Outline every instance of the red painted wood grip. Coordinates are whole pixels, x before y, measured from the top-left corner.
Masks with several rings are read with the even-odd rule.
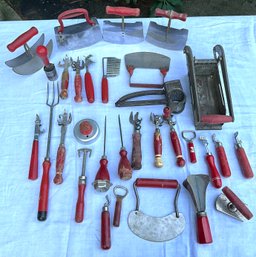
[[[48,203],[49,185],[49,173],[51,165],[51,162],[48,160],[44,160],[43,165],[43,173],[41,182],[39,198],[38,213],[38,220],[43,221],[47,219]]]
[[[144,178],[137,178],[135,182],[135,185],[138,187],[144,187],[161,188],[165,188],[174,189],[178,188],[179,184],[177,180],[166,179],[162,179]]]
[[[106,180],[110,181],[110,176],[107,168],[108,160],[104,158],[103,157],[100,161],[100,167],[96,175],[95,180]]]
[[[250,164],[245,151],[243,147],[239,147],[236,149],[236,153],[239,163],[240,167],[245,178],[252,178],[254,177],[254,173],[253,172]]]
[[[132,170],[131,165],[127,157],[127,151],[125,149],[121,149],[119,153],[121,157],[119,162],[118,169],[118,174],[120,178],[120,179],[125,180],[129,180],[132,176]]]
[[[121,198],[117,198],[116,202],[115,207],[114,215],[113,226],[118,227],[119,227],[120,223],[121,212],[122,206],[122,200]]]
[[[231,116],[221,115],[203,115],[201,118],[201,122],[207,123],[210,124],[220,124],[229,122],[233,122],[233,118]]]
[[[197,162],[196,155],[195,151],[194,144],[193,142],[188,142],[187,145],[189,153],[190,161],[191,163],[195,163]]]
[[[197,231],[198,243],[203,244],[213,243],[211,242],[213,241],[212,238],[211,231],[208,219],[209,218],[205,215],[207,214],[203,215],[200,213],[198,214],[197,215]]]
[[[82,91],[82,79],[81,75],[77,74],[75,76],[75,94],[76,94],[74,98],[75,102],[81,102],[82,100],[82,95],[81,97]]]
[[[102,101],[104,103],[108,103],[109,98],[108,93],[108,81],[107,77],[103,77],[102,80],[102,89],[101,87]]]
[[[60,96],[62,99],[66,99],[68,97],[68,93],[69,77],[69,72],[67,71],[63,71],[62,75],[61,84],[61,91]]]
[[[214,157],[213,155],[206,155],[206,160],[208,164],[209,168],[210,174],[212,185],[216,188],[221,188],[222,184],[222,181],[219,173],[217,169],[215,164]]]
[[[42,45],[41,45],[37,47],[36,51],[37,55],[41,58],[45,66],[48,66],[50,63],[48,57],[48,51],[46,47]]]
[[[162,157],[162,140],[160,130],[156,130],[154,134],[154,147],[155,159],[155,163],[154,163],[156,167],[160,167],[159,168],[163,166]]]
[[[155,11],[155,16],[159,16],[168,18],[173,19],[178,19],[182,21],[186,21],[187,15],[186,13],[178,13],[172,10],[171,11],[167,10],[159,9],[161,8],[156,8]]]
[[[110,216],[109,211],[102,211],[101,218],[101,248],[105,250],[112,248],[111,247],[111,241],[110,224]]]
[[[185,160],[183,159],[182,152],[179,139],[177,134],[175,130],[171,130],[170,135],[171,140],[172,144],[176,157],[176,162],[177,166],[182,167],[186,166],[185,165]]]
[[[78,197],[76,205],[76,209],[75,220],[77,223],[81,223],[83,221],[84,217],[84,195],[86,187],[86,185],[84,184],[79,184],[78,187]]]
[[[231,172],[227,158],[225,150],[223,146],[219,146],[217,147],[216,148],[216,149],[220,165],[221,169],[221,172],[224,177],[229,177],[231,176]]]
[[[65,30],[64,29],[63,19],[65,19],[77,17],[81,15],[84,15],[85,18],[87,23],[91,24],[89,25],[93,25],[95,24],[91,19],[90,21],[89,15],[87,10],[82,8],[75,8],[77,9],[73,9],[62,12],[58,17],[58,19],[60,26],[58,29],[58,32],[61,33]]]
[[[30,164],[29,172],[28,177],[28,179],[32,180],[36,180],[38,177],[38,152],[39,144],[38,140],[35,140],[33,141],[32,150]]]
[[[13,52],[18,48],[26,43],[34,36],[39,33],[36,27],[31,27],[30,29],[22,34],[14,40],[14,41],[7,45],[8,50],[11,52]]]
[[[63,178],[62,175],[64,167],[66,151],[65,146],[61,145],[58,148],[56,160],[56,174],[54,180],[53,180],[55,184],[61,184],[63,182]]]
[[[110,14],[117,15],[125,17],[126,16],[131,16],[138,17],[140,14],[140,9],[138,8],[121,7],[116,7],[106,6],[106,14]]]
[[[139,133],[133,133],[132,137],[133,141],[132,154],[132,158],[131,167],[136,170],[137,170],[141,169],[142,165],[141,163],[142,161],[141,141],[141,134]]]
[[[92,78],[90,73],[86,71],[84,79],[85,81],[85,90],[88,102],[91,103],[93,103],[95,101],[94,94],[94,88]]]
[[[244,217],[249,220],[253,217],[253,215],[249,209],[246,206],[238,197],[231,189],[226,186],[222,189],[223,192],[226,196],[235,206],[237,208],[239,212],[241,212]]]

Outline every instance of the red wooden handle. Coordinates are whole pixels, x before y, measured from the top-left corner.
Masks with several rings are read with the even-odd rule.
[[[100,167],[96,175],[95,180],[106,180],[110,181],[110,176],[107,168],[108,160],[104,158],[103,157],[100,161]]]
[[[229,177],[231,176],[231,172],[227,158],[225,150],[223,146],[219,146],[217,147],[216,148],[216,149],[220,165],[221,169],[221,172],[224,177]]]
[[[249,220],[250,219],[254,216],[253,215],[249,209],[246,206],[237,196],[231,189],[226,186],[222,189],[223,192],[226,196],[235,206],[242,214],[245,218]]]
[[[233,118],[231,116],[221,115],[202,115],[201,120],[201,122],[211,124],[220,124],[229,122],[233,122]]]
[[[35,140],[33,141],[32,150],[30,164],[28,179],[32,180],[36,180],[38,177],[38,152],[39,144],[38,140]]]
[[[36,27],[31,27],[30,29],[22,34],[14,40],[14,41],[7,45],[7,47],[10,52],[14,52],[16,49],[25,44],[34,36],[39,33]]]
[[[89,25],[93,25],[95,24],[91,19],[90,21],[89,15],[87,10],[82,8],[75,8],[77,9],[68,10],[61,13],[58,17],[58,19],[60,26],[58,29],[58,32],[61,33],[65,30],[64,29],[63,19],[73,18],[82,15],[84,15],[85,18],[87,23],[91,24]]]
[[[105,250],[106,250],[111,248],[111,241],[110,224],[110,215],[108,211],[103,211],[101,215],[101,248]]]
[[[65,160],[66,150],[64,145],[60,145],[58,148],[56,160],[56,174],[54,180],[53,180],[55,184],[61,184],[63,181],[62,173],[63,173],[64,166]]]
[[[135,185],[138,187],[146,187],[161,188],[165,188],[174,189],[178,188],[179,184],[177,180],[166,179],[162,179],[144,178],[137,178],[135,182]]]
[[[131,16],[138,17],[140,14],[140,9],[138,8],[121,7],[116,7],[106,6],[106,14],[109,14],[118,15],[123,17],[127,16]]]
[[[115,206],[114,217],[113,222],[113,226],[118,227],[119,227],[120,223],[121,212],[122,206],[122,199],[118,198],[117,198]]]
[[[208,219],[209,218],[205,215],[207,214],[203,215],[200,213],[198,214],[197,215],[197,229],[198,243],[203,244],[213,243],[211,242],[213,241],[212,238],[211,231]]]
[[[101,88],[102,93],[101,91],[102,97],[102,102],[104,103],[108,103],[109,98],[108,93],[108,81],[107,77],[103,77],[102,80],[102,90]]]
[[[88,102],[91,103],[93,103],[95,99],[94,96],[94,88],[92,78],[90,73],[86,71],[84,79],[85,81],[85,90]]]
[[[154,163],[156,167],[161,167],[163,166],[162,157],[162,140],[160,130],[156,130],[154,134],[154,147],[155,159],[155,163]]]
[[[82,95],[81,97],[82,91],[82,79],[81,75],[77,74],[75,76],[75,83],[74,81],[75,87],[75,94],[76,94],[74,98],[75,102],[81,102],[82,100]]]
[[[49,184],[49,173],[51,165],[51,162],[48,160],[44,160],[43,165],[43,173],[41,182],[39,198],[38,213],[38,220],[43,221],[47,219],[48,203]]]
[[[245,151],[243,147],[239,147],[236,149],[236,153],[239,163],[240,167],[245,178],[252,178],[254,177],[254,173],[253,172],[250,164]]]
[[[61,91],[60,96],[62,99],[66,99],[68,97],[68,93],[69,77],[69,73],[68,71],[64,71],[62,72],[61,87]]]
[[[188,142],[187,145],[189,153],[191,163],[195,163],[197,162],[196,155],[195,151],[194,144],[193,142]]]
[[[127,157],[127,151],[123,149],[121,149],[119,153],[121,157],[119,162],[118,169],[118,173],[119,177],[123,180],[127,180],[131,178],[132,176],[132,170],[131,165]]]
[[[78,197],[76,205],[76,208],[75,221],[78,223],[82,222],[84,218],[84,195],[86,187],[86,185],[84,184],[79,184],[78,187]]]
[[[132,156],[132,161],[131,165],[133,169],[137,170],[141,169],[142,165],[141,163],[142,159],[141,142],[141,134],[139,133],[133,133],[132,137],[133,139]]]
[[[219,173],[217,169],[215,164],[214,157],[213,155],[207,155],[206,158],[206,160],[208,164],[210,170],[210,174],[212,185],[216,188],[221,188],[222,184],[222,181]]]
[[[155,11],[155,15],[158,16],[164,17],[172,19],[178,19],[182,21],[186,21],[187,15],[186,13],[178,13],[172,10],[171,11],[167,10],[159,9],[161,8],[156,8]]]
[[[184,167],[185,163],[185,160],[183,159],[182,152],[179,139],[177,134],[175,130],[171,130],[170,135],[171,140],[174,151],[176,156],[176,160],[177,166],[182,167]]]
[[[48,57],[48,51],[46,47],[42,45],[41,45],[37,47],[36,51],[37,55],[41,58],[45,66],[48,66],[50,63]]]

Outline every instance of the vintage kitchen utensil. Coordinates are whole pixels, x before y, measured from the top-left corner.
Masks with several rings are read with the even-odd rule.
[[[40,57],[36,55],[36,50],[39,45],[43,45],[44,43],[44,34],[42,34],[38,40],[30,47],[29,48],[28,42],[31,38],[38,34],[38,31],[36,27],[31,27],[31,28],[22,34],[14,40],[14,41],[7,45],[7,47],[10,52],[14,52],[15,50],[21,46],[23,46],[25,50],[25,52],[19,56],[11,60],[6,61],[5,64],[13,69],[14,72],[21,75],[29,75],[34,73],[41,69],[44,65],[44,64]],[[46,46],[46,47],[48,51],[48,55],[50,56],[52,52],[53,44],[52,40],[50,40]]]
[[[169,70],[170,62],[170,58],[164,55],[156,53],[150,52],[133,52],[135,53],[126,54],[125,57],[125,65],[128,72],[130,76],[129,83],[130,87],[138,87],[157,88],[162,88],[164,83],[164,79],[166,75]],[[162,76],[162,80],[161,82],[157,84],[149,83],[137,83],[132,81],[132,77],[135,69],[158,69],[160,72]],[[145,72],[144,75],[145,77]]]
[[[210,151],[208,147],[208,142],[206,138],[207,137],[201,136],[200,135],[199,139],[203,144],[204,145],[206,150],[206,154],[205,159],[208,165],[210,175],[212,184],[215,188],[221,188],[222,186],[222,182],[221,177],[215,164],[214,156],[213,155]]]
[[[186,101],[186,97],[182,88],[181,84],[179,80],[176,80],[172,81],[164,82],[163,87],[161,90],[150,90],[140,91],[132,93],[125,95],[118,100],[115,104],[116,107],[141,106],[152,105],[164,105],[169,107],[172,111],[172,113],[176,113],[174,114],[180,113],[184,110]],[[163,94],[164,98],[157,99],[153,99],[151,98],[147,100],[129,100],[131,99],[139,97],[152,96],[158,96],[158,95],[162,96]]]
[[[186,44],[187,39],[188,35],[188,30],[183,28],[184,29],[178,29],[171,27],[171,20],[174,19],[178,19],[182,21],[186,21],[187,15],[188,14],[182,13],[178,13],[172,10],[163,10],[158,8],[156,9],[155,10],[155,15],[168,18],[168,25],[166,26],[161,25],[156,23],[157,22],[150,21],[150,22],[145,40],[152,44],[166,49],[175,50],[182,50]]]
[[[140,133],[142,118],[139,119],[139,112],[135,112],[137,113],[133,116],[133,112],[131,112],[130,115],[129,120],[132,125],[133,125],[134,129],[134,131],[132,135],[132,156],[131,167],[136,170],[137,170],[141,169],[142,165],[142,160],[141,141],[141,133]]]
[[[227,122],[234,122],[234,116],[231,96],[227,71],[225,56],[223,47],[220,45],[216,45],[213,49],[214,59],[196,59],[193,57],[191,48],[187,45],[184,49],[187,59],[188,72],[192,102],[192,107],[194,118],[194,122],[196,130],[209,130],[222,129],[222,125]]]
[[[77,122],[73,130],[74,135],[78,142],[82,144],[90,144],[94,142],[98,139],[100,132],[99,126],[95,120],[89,119],[84,119]]]
[[[193,141],[196,137],[196,132],[192,130],[183,130],[182,132],[182,136],[185,141],[187,142],[187,146],[189,154],[190,160],[191,163],[195,163],[197,162],[195,150]]]
[[[94,181],[93,184],[95,190],[101,192],[106,192],[110,188],[112,184],[110,181],[110,177],[109,172],[107,166],[108,162],[106,154],[105,155],[106,149],[106,135],[107,119],[105,115],[104,130],[104,140],[103,151],[103,155],[101,158],[100,163],[100,167],[97,173]]]
[[[89,158],[91,155],[92,150],[87,148],[81,148],[83,149],[78,149],[78,155],[80,158],[80,154],[83,153],[82,174],[79,176],[78,189],[78,196],[76,206],[75,220],[77,223],[81,223],[83,221],[84,217],[84,195],[86,188],[86,181],[87,179],[85,175],[86,165],[87,154],[89,153]]]
[[[129,16],[138,17],[140,14],[140,9],[136,8],[120,7],[115,7],[107,6],[106,9],[106,14],[116,15],[122,17],[122,21],[121,23],[109,21],[103,21],[103,39],[108,42],[119,44],[135,44],[140,42],[144,40],[143,30],[143,26],[142,22],[129,23],[125,23],[124,18],[125,17]]]
[[[180,191],[180,186],[177,180],[161,179],[137,178],[133,185],[136,198],[136,207],[134,211],[131,211],[128,217],[128,225],[132,232],[143,239],[155,242],[162,242],[174,239],[175,238],[182,233],[185,227],[185,219],[182,213],[178,212],[178,198]],[[142,212],[139,208],[139,197],[137,187],[165,188],[173,189],[177,189],[174,201],[174,206],[175,212],[172,213],[164,217],[157,217],[148,215]]]
[[[215,203],[215,206],[217,210],[238,220],[243,221],[246,219],[249,220],[253,217],[253,215],[249,209],[247,207],[240,199],[229,187],[226,186],[222,189],[223,193],[218,196]]]
[[[39,45],[36,50],[37,55],[41,58],[44,64],[44,71],[48,79],[48,80],[53,81],[57,80],[58,77],[56,69],[54,64],[49,62],[48,55],[48,51],[46,47],[42,45]]]
[[[154,115],[156,114],[152,113],[150,115],[150,121],[155,125],[154,138],[153,144],[154,146],[154,163],[155,167],[159,168],[163,167],[162,154],[162,139],[161,135],[160,126],[162,126],[163,122],[164,122],[163,117],[159,115]]]
[[[249,161],[246,153],[242,145],[242,141],[238,138],[238,132],[236,132],[234,133],[235,141],[235,148],[236,154],[240,167],[242,171],[243,176],[246,178],[253,178],[254,176],[254,174]]]
[[[101,32],[100,27],[96,18],[89,18],[88,10],[81,8],[75,8],[77,9],[68,10],[63,12],[58,16],[58,20],[60,25],[55,27],[54,30],[57,44],[59,49],[68,50],[72,50],[86,47],[96,43],[101,40],[102,40],[102,36]],[[83,15],[86,21],[80,23],[67,26],[64,27],[63,21],[64,19],[73,18],[77,17]]]
[[[107,201],[104,205],[102,209],[101,218],[101,247],[103,250],[107,250],[111,248],[111,240],[110,223],[110,214],[109,209],[110,203],[110,199],[107,194],[106,197],[105,195]]]
[[[68,96],[69,77],[69,67],[70,67],[72,63],[72,59],[70,58],[66,55],[67,56],[63,59],[63,63],[59,62],[58,66],[62,67],[64,68],[62,73],[61,84],[61,91],[60,95],[61,99],[66,99]]]
[[[64,109],[64,113],[61,115],[59,115],[58,124],[60,127],[61,125],[61,137],[59,146],[57,151],[56,164],[56,174],[53,181],[56,184],[60,184],[63,182],[63,178],[62,176],[64,168],[66,154],[65,139],[67,128],[68,125],[72,122],[72,118],[71,113],[68,114]]]
[[[92,77],[90,72],[89,71],[89,65],[93,63],[94,63],[91,59],[92,55],[87,55],[89,56],[85,57],[84,65],[86,69],[86,72],[84,76],[85,90],[88,102],[91,103],[93,103],[95,99],[94,94],[94,87]]]
[[[184,187],[187,189],[190,194],[195,207],[197,218],[196,227],[197,225],[197,237],[198,243],[203,244],[204,244],[212,243],[212,238],[210,226],[207,215],[206,211],[206,206],[205,202],[206,198],[206,191],[209,181],[209,175],[198,174],[196,175],[189,175],[185,181],[183,183]]]
[[[38,162],[39,144],[39,138],[40,134],[45,133],[43,132],[45,131],[40,129],[41,125],[41,121],[38,114],[36,114],[35,125],[34,134],[34,138],[33,142],[32,147],[31,157],[29,170],[28,179],[32,180],[36,180],[38,177]]]
[[[118,174],[121,180],[127,180],[131,179],[132,175],[132,169],[131,164],[127,157],[127,152],[125,146],[124,148],[123,140],[121,122],[120,115],[118,115],[119,129],[120,133],[121,145],[120,152],[119,152],[121,159],[120,157],[118,168]]]
[[[77,57],[77,61],[73,61],[71,58],[72,62],[72,66],[71,64],[73,71],[75,71],[76,72],[74,81],[75,93],[74,101],[78,103],[82,102],[82,77],[80,73],[80,69],[81,70],[85,67],[84,65],[84,61],[80,61],[79,57]]]
[[[221,170],[222,175],[225,177],[230,177],[231,175],[231,171],[229,165],[228,158],[227,160],[226,152],[223,146],[222,142],[216,139],[216,134],[213,134],[212,137],[212,139],[215,145],[215,147],[217,154]]]
[[[43,173],[41,182],[39,198],[38,211],[37,219],[40,221],[45,221],[47,218],[48,206],[48,202],[49,184],[50,186],[49,179],[49,174],[51,165],[50,158],[50,149],[51,137],[52,129],[53,111],[54,107],[59,104],[59,86],[58,82],[56,87],[54,82],[52,85],[52,93],[50,93],[50,86],[48,82],[47,84],[47,96],[46,105],[50,107],[49,124],[48,134],[47,145],[46,156],[43,163]],[[54,88],[57,87],[57,89]],[[57,93],[54,92],[57,91]]]
[[[178,167],[184,167],[185,165],[185,161],[182,155],[182,151],[179,138],[177,133],[174,127],[176,123],[177,122],[174,122],[172,117],[171,110],[169,107],[165,107],[163,111],[163,121],[167,123],[170,127],[170,137],[172,145],[176,158],[176,163]]]
[[[114,213],[113,226],[118,227],[120,226],[120,221],[122,206],[122,200],[126,197],[128,193],[128,189],[126,187],[119,185],[118,185],[113,188],[113,192],[116,198],[115,210]]]
[[[101,93],[102,95],[102,102],[104,103],[108,103],[109,98],[108,81],[108,77],[113,77],[118,76],[120,71],[120,67],[121,59],[120,59],[113,57],[103,57],[102,60],[102,64],[103,72]]]

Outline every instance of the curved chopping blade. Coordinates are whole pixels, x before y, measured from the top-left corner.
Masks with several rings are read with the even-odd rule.
[[[143,27],[142,22],[129,23],[125,23],[124,26],[125,26],[123,31],[122,28],[122,23],[113,22],[109,21],[104,21],[103,30],[103,39],[108,42],[119,44],[133,44],[141,42],[144,40],[143,29]]]
[[[30,53],[25,52],[19,56],[13,59],[6,61],[5,64],[10,67],[16,67],[26,63],[32,59],[36,53],[36,49],[39,45],[43,45],[45,37],[44,38],[44,34],[43,33],[33,46],[30,47]]]
[[[34,73],[41,69],[44,65],[44,64],[41,58],[36,54],[34,54],[34,55],[30,60],[23,64],[13,68],[13,71],[18,74],[23,75],[29,75]],[[53,47],[53,42],[51,39],[46,46],[46,47],[48,51],[48,58],[51,55]]]
[[[165,26],[160,25],[155,22],[151,21],[149,25],[148,31],[145,40],[152,44],[157,46],[160,47],[171,50],[181,50],[185,47],[188,35],[188,30],[186,29],[181,29],[169,28],[169,29]]]
[[[153,217],[145,214],[140,211],[131,211],[128,217],[128,225],[132,232],[136,235],[143,239],[150,241],[157,242],[162,242],[174,239],[175,238],[182,233],[185,227],[185,219],[182,213],[179,213],[179,218],[176,217],[176,213],[173,213],[167,216],[163,217]]]

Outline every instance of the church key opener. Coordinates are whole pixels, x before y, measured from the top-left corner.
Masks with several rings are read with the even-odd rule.
[[[171,240],[175,238],[182,233],[185,227],[185,219],[182,213],[178,212],[178,198],[180,191],[180,186],[177,180],[163,179],[137,178],[133,185],[136,198],[136,209],[133,211],[131,211],[128,217],[128,223],[129,227],[134,234],[141,238],[149,241],[158,242],[162,242]],[[146,214],[139,210],[139,197],[137,187],[165,188],[172,189],[177,189],[174,201],[174,207],[175,211],[171,214],[164,217],[158,217],[150,216]]]
[[[189,154],[191,164],[192,163],[196,163],[197,161],[196,154],[193,141],[196,137],[196,132],[192,130],[183,130],[182,133],[182,138],[187,142],[187,146]]]

